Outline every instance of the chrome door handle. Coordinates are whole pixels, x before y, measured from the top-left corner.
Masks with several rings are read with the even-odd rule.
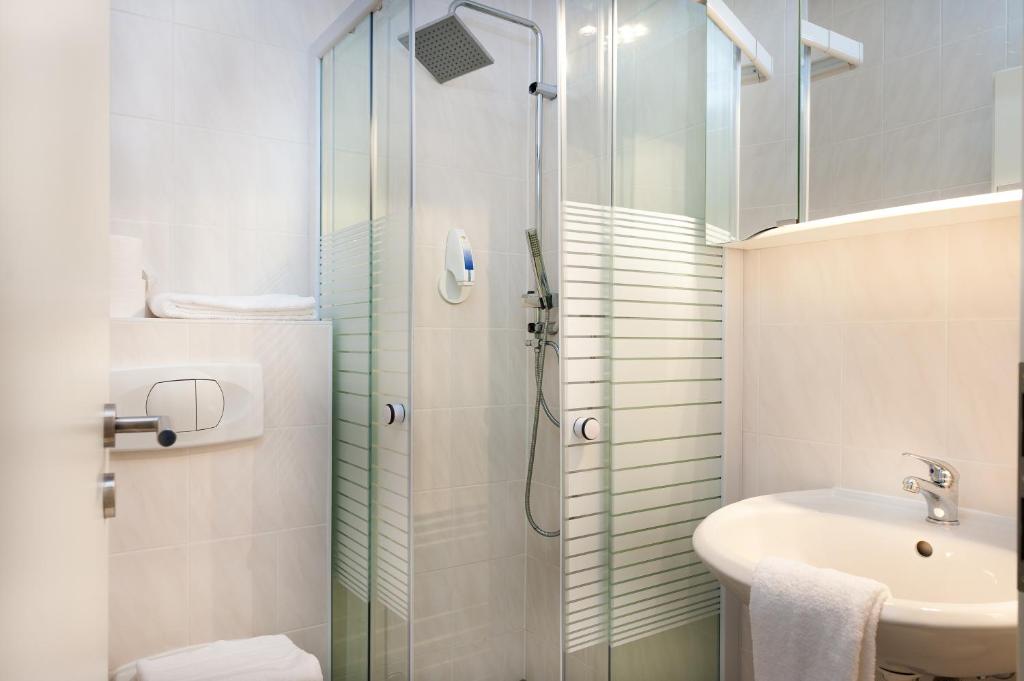
[[[171,447],[176,441],[177,435],[167,424],[164,416],[155,416],[118,417],[116,413],[116,405],[108,403],[104,406],[103,425],[104,447],[111,448],[116,446],[116,436],[121,433],[156,433],[158,443],[164,447]]]
[[[103,473],[101,484],[103,517],[107,519],[116,517],[116,482],[115,473]]]

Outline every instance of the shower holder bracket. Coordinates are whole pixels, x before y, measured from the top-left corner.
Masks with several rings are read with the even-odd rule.
[[[529,290],[521,296],[522,307],[537,309],[544,309],[544,305],[541,298],[535,290]],[[551,309],[557,308],[559,303],[558,293],[551,293],[552,302]]]
[[[548,100],[553,100],[557,98],[557,86],[547,83],[536,81],[529,84],[529,93],[532,95],[539,96]]]

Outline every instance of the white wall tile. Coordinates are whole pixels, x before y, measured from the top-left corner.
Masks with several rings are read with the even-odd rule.
[[[110,575],[110,645],[109,664],[111,669],[138,658],[186,645],[188,641],[187,580],[187,563],[185,546],[111,555],[109,563]]]
[[[451,487],[451,472],[450,467],[452,443],[451,411],[446,409],[417,410],[417,426],[413,432],[412,451],[416,453],[412,458],[413,472],[413,484],[416,491]]]
[[[281,630],[276,626],[276,577],[277,569],[276,548],[277,540],[274,535],[257,535],[219,541],[192,544],[189,550],[189,637],[191,642],[204,642],[213,640],[242,638],[271,633]]]
[[[232,249],[227,228],[206,226],[176,225],[170,229],[170,255],[172,269],[168,276],[161,277],[156,284],[156,291],[171,292],[201,293],[211,295],[224,295],[236,292],[232,283],[229,258]]]
[[[942,68],[944,76],[942,90],[942,113],[946,115],[958,113],[992,105],[993,99],[992,74],[1005,66],[1005,28],[1000,27],[973,36],[956,43],[949,43],[942,46]]]
[[[121,319],[111,321],[111,369],[118,369],[152,365],[167,365],[186,357],[188,352],[188,325],[179,321],[147,320],[138,319],[128,320]]]
[[[902,494],[901,482],[903,478],[909,475],[922,475],[921,463],[901,455],[908,448],[888,447],[880,449],[844,446],[842,452],[842,474],[841,485],[848,488],[892,496]]]
[[[885,126],[888,130],[936,118],[940,114],[942,90],[942,58],[940,50],[936,48],[910,56],[886,61],[884,65],[884,92]]]
[[[960,225],[949,229],[949,314],[952,319],[1012,319],[1017,317],[1019,308],[1019,287],[1007,285],[1016,278],[1020,268],[1019,229],[1014,218],[1002,220]]]
[[[757,494],[768,494],[807,489],[829,488],[840,484],[841,450],[840,445],[778,438],[762,435],[758,437],[756,455],[758,459]]]
[[[939,187],[948,187],[985,182],[990,179],[992,156],[993,115],[990,107],[942,118]]]
[[[946,241],[944,231],[940,230],[910,230],[846,240],[842,242],[842,285],[836,290],[844,321],[851,321],[925,319],[939,319],[944,316],[946,303]]]
[[[277,535],[278,563],[277,599],[278,627],[283,630],[292,630],[327,623],[329,601],[325,596],[324,588],[328,580],[329,550],[329,537],[326,525],[286,531]]]
[[[883,196],[903,196],[928,191],[936,186],[938,174],[940,127],[939,121],[933,120],[885,133],[884,140],[885,151],[883,164],[884,180]]]
[[[871,66],[866,64],[843,76],[833,89],[832,115],[833,137],[837,140],[857,138],[882,132],[883,106],[883,71],[880,65]]]
[[[1019,326],[1017,320],[1003,321],[952,322],[949,326],[949,429],[948,454],[951,458],[973,460],[996,464],[1005,464],[1014,458],[1017,433],[1016,376],[1012,368],[1017,361],[1019,342]]]
[[[847,204],[873,200],[882,197],[883,191],[884,139],[880,133],[856,139],[850,139],[834,145],[832,160],[834,186],[844,188],[841,192],[836,192],[833,199],[837,205],[843,203]]]
[[[182,26],[175,26],[176,48],[174,58],[175,122],[238,132],[254,132],[258,115],[257,106],[257,88],[254,70],[255,46],[251,42],[230,37],[223,34],[197,30]]]
[[[1016,483],[1017,465],[994,465],[968,461],[951,460],[961,474],[961,493],[960,502],[963,507],[970,508],[1006,516],[1013,516],[1016,512],[1017,503],[1016,494],[1017,487]]]
[[[116,475],[118,487],[117,516],[109,522],[109,550],[113,553],[184,544],[188,538],[188,505],[187,501],[188,457],[186,452],[175,451],[154,453],[111,453],[109,470]]]
[[[840,442],[841,343],[842,333],[837,325],[788,325],[762,325],[761,349],[759,363],[758,429],[764,434],[828,442]]]
[[[946,344],[946,328],[943,322],[850,325],[845,329],[843,343],[843,441],[855,446],[884,447],[935,454],[945,451],[945,426],[947,415]]]
[[[841,245],[834,240],[782,248],[760,250],[760,281],[751,286],[758,289],[761,323],[767,324],[797,322],[835,322],[841,320],[841,311],[834,303],[834,293],[841,283]]]
[[[887,59],[916,53],[937,46],[941,39],[941,3],[935,0],[901,0],[894,2],[890,0],[885,3],[884,55]]]
[[[111,218],[163,223],[172,222],[173,188],[173,127],[166,123],[117,115],[111,115]]]
[[[172,69],[172,26],[167,22],[121,12],[113,12],[111,16],[110,35],[111,47],[111,113],[158,119],[167,121],[171,119],[173,103],[172,90],[165,86],[171,81]]]
[[[199,30],[178,24],[175,30],[175,121],[182,123],[300,142],[310,139],[306,128],[309,102],[307,57],[304,51],[288,50],[231,36],[224,33]],[[231,21],[233,26],[248,21],[249,11],[243,2],[240,16]]]
[[[269,429],[253,448],[254,478],[252,492],[254,499],[254,527],[257,532],[324,524],[330,521],[329,510],[323,501],[328,497],[331,477],[330,444],[330,430],[327,425],[310,427]]]
[[[190,539],[196,541],[233,537],[252,534],[254,529],[253,516],[254,498],[258,498],[254,487],[255,469],[254,443],[250,442],[195,448],[189,458],[189,489]]]
[[[990,29],[1005,25],[1006,20],[1007,0],[975,0],[971,2],[963,2],[959,0],[943,0],[941,9],[942,17],[942,40],[943,44],[955,42]],[[1011,5],[1016,0],[1009,0]]]

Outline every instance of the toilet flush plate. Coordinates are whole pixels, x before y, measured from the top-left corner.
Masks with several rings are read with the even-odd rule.
[[[263,432],[263,398],[262,367],[257,364],[203,364],[148,367],[111,371],[111,401],[117,405],[118,412],[165,417],[178,437],[172,449],[229,442],[259,437]],[[151,433],[121,434],[117,440],[116,451],[133,451],[163,449]]]

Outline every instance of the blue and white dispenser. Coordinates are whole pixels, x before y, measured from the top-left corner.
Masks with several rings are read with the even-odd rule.
[[[475,280],[474,274],[475,270],[471,245],[464,230],[452,228],[446,237],[444,260],[444,269],[438,280],[438,287],[441,297],[450,304],[462,303],[468,298]]]

